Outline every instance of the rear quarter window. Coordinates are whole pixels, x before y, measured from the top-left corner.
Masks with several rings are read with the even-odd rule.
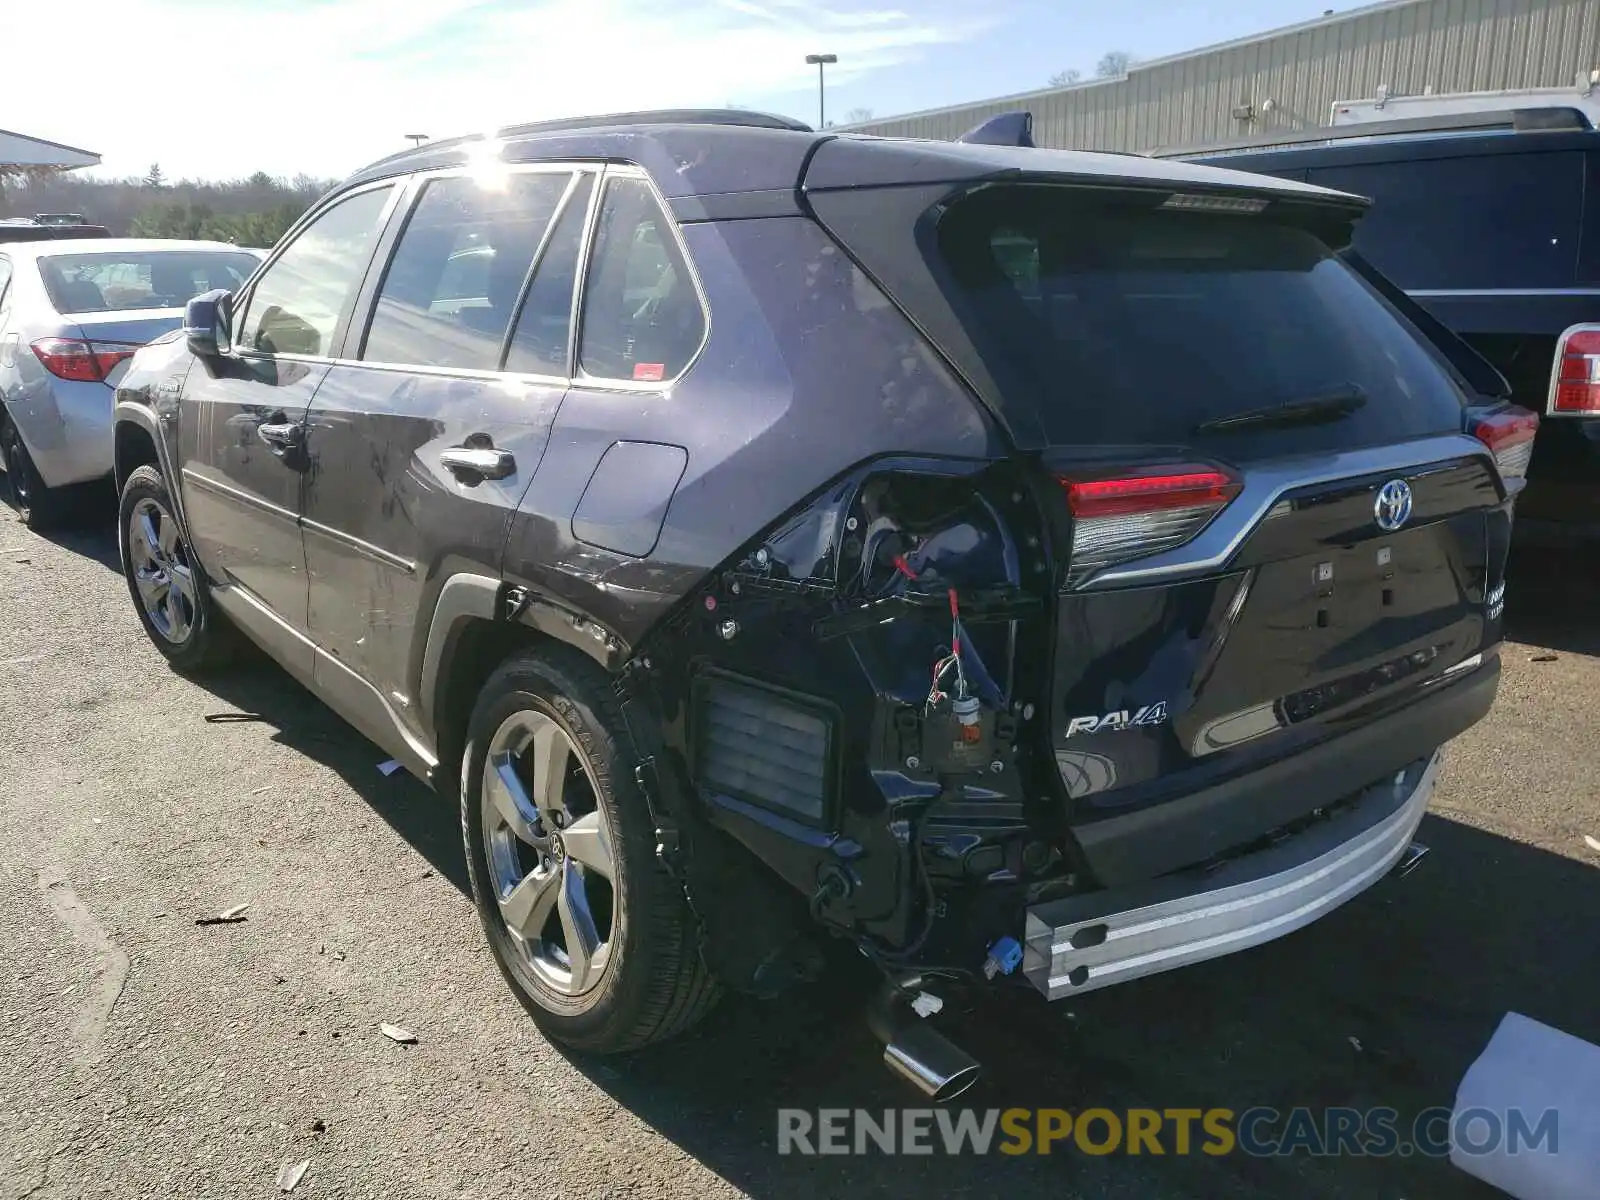
[[[622,176],[608,181],[601,201],[585,288],[578,360],[584,373],[597,379],[657,382],[674,378],[688,366],[705,336],[705,320],[698,293],[665,212],[644,180]]]
[[[1354,246],[1397,284],[1409,290],[1525,289],[1572,287],[1575,277],[1584,192],[1584,161],[1579,151],[1549,151],[1332,166],[1310,170],[1308,182],[1370,197],[1374,205],[1356,227]]]

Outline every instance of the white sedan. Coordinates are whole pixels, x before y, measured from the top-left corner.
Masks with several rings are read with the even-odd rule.
[[[236,289],[253,273],[262,256],[259,252],[217,242],[96,238],[19,242],[0,245],[0,453],[17,509],[25,522],[39,527],[62,515],[64,487],[110,476],[113,462],[112,421],[114,387],[122,365],[140,345],[181,326],[185,305],[192,296],[217,288]]]

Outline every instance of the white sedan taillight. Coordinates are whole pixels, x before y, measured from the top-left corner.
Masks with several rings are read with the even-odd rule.
[[[1068,586],[1074,586],[1108,566],[1172,549],[1191,540],[1238,495],[1242,485],[1234,475],[1210,465],[1184,464],[1119,470],[1113,473],[1061,477],[1072,519],[1072,545],[1067,577]]]
[[[30,347],[42,365],[52,374],[64,380],[79,382],[103,382],[118,364],[133,355],[138,346],[116,343],[106,343],[66,338],[47,338],[33,341]]]

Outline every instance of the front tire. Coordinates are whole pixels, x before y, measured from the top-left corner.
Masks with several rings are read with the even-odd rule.
[[[626,1052],[674,1035],[708,1012],[718,993],[698,954],[693,923],[680,889],[656,857],[653,822],[620,745],[626,741],[609,680],[601,670],[564,646],[520,653],[503,664],[484,685],[471,718],[462,766],[461,813],[472,894],[497,964],[515,994],[550,1038],[575,1049],[601,1053]]]
[[[34,530],[41,530],[60,525],[66,514],[68,498],[63,490],[48,487],[40,475],[15,425],[7,419],[0,430],[0,451],[3,455],[13,503],[23,524]]]
[[[212,604],[203,571],[188,547],[164,479],[155,467],[147,465],[132,470],[123,487],[119,507],[119,546],[123,571],[134,606],[147,635],[175,669],[185,672],[200,672],[227,662],[233,648],[229,630]]]

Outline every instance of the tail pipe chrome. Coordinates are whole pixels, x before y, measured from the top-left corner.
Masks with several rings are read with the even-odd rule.
[[[875,996],[868,1009],[868,1023],[874,1034],[884,1045],[883,1060],[891,1072],[909,1082],[935,1103],[943,1103],[960,1095],[976,1083],[981,1073],[980,1063],[951,1042],[911,1008],[910,1002],[919,989],[920,979],[887,983]]]

